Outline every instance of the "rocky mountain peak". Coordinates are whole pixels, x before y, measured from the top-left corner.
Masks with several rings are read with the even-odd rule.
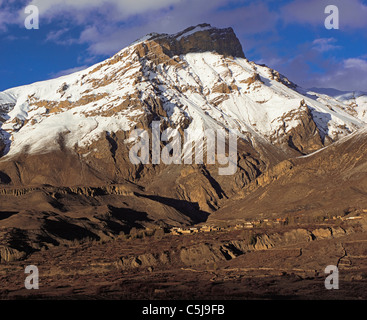
[[[224,56],[229,56],[245,58],[241,43],[231,27],[222,29],[213,27],[209,24],[205,23],[190,27],[178,33],[170,35],[168,34],[159,34],[153,33],[145,37],[145,40],[153,41],[161,45],[164,49],[164,53],[170,56],[181,55],[181,54],[205,52],[216,52]]]

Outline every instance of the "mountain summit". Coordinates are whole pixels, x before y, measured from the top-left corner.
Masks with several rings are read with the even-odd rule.
[[[230,56],[234,57],[245,58],[240,41],[238,39],[232,28],[219,29],[213,27],[209,24],[198,24],[200,25],[190,27],[176,34],[171,35],[167,34],[150,34],[140,40],[156,42],[164,48],[164,53],[171,57],[183,54],[205,52],[215,52],[224,56]]]

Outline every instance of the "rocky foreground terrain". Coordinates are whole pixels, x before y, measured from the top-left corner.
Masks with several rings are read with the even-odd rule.
[[[110,242],[89,241],[66,246],[59,246],[38,252],[21,262],[14,262],[0,265],[0,298],[5,299],[129,299],[139,300],[196,299],[202,300],[245,299],[366,299],[367,273],[367,238],[366,234],[367,216],[363,215],[361,220],[338,223],[334,222],[319,224],[301,224],[273,227],[264,226],[249,230],[237,230],[176,236],[164,234],[147,235],[137,233],[130,237],[121,237]],[[25,290],[24,285],[25,276],[24,268],[28,265],[39,265],[40,290]],[[326,290],[324,282],[327,276],[324,271],[327,265],[339,266],[339,290]]]
[[[248,60],[232,28],[218,29],[205,23],[174,34],[150,34],[138,40],[109,59],[71,75],[0,92],[0,285],[2,298],[125,298],[129,299],[152,298],[339,298],[366,299],[366,222],[367,166],[366,95],[362,93],[327,95],[328,91],[306,90],[269,67]],[[168,139],[159,141],[159,148],[168,148],[172,137],[186,133],[205,140],[201,133],[208,129],[237,133],[237,160],[234,174],[222,175],[217,157],[214,165],[206,159],[207,149],[193,152],[195,156],[203,155],[203,163],[181,164],[153,163],[150,149],[148,164],[133,164],[128,153],[137,141],[130,135],[136,129],[145,130],[151,138],[154,120],[160,123],[159,135],[167,134]],[[33,293],[24,289],[24,266],[34,264],[40,267],[41,289]],[[341,290],[327,291],[323,284],[325,266],[338,265],[341,271]],[[205,224],[222,229],[216,232],[173,235],[170,231],[175,227],[187,228]],[[179,155],[172,151],[181,161],[191,142],[182,141]],[[234,229],[236,225],[262,220],[250,228]]]

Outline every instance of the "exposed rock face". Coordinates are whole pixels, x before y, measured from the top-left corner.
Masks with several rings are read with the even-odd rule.
[[[10,262],[17,261],[24,258],[26,255],[26,253],[6,246],[0,246],[0,263],[5,263]]]
[[[297,151],[302,154],[308,154],[318,150],[324,146],[323,139],[319,130],[315,122],[314,121],[312,113],[309,107],[306,105],[304,100],[302,100],[299,108],[296,113],[293,111],[284,115],[282,119],[284,125],[278,129],[276,136],[276,140],[278,143],[282,143],[286,142],[289,147]],[[287,131],[288,122],[296,120],[300,121],[298,125]]]
[[[367,201],[363,195],[367,192],[366,175],[366,163],[367,159],[366,146],[367,142],[366,129],[309,156],[284,161],[273,167],[247,186],[238,196],[232,198],[237,200],[229,202],[208,218],[223,220],[237,218],[254,218],[260,216],[271,217],[275,215],[284,217],[315,216],[327,217],[331,215],[344,215],[351,212],[364,210],[367,206]]]
[[[161,45],[165,53],[166,53],[170,56],[185,54],[193,52],[202,52],[213,51],[225,56],[245,58],[240,42],[234,32],[232,28],[220,29],[214,28],[207,24],[201,24],[197,26],[188,28],[174,36],[162,35],[153,36],[151,39]]]

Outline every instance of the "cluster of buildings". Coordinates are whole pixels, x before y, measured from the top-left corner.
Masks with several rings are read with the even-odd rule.
[[[346,221],[359,220],[363,218],[361,215],[356,215],[358,216],[333,216],[335,217],[325,219],[324,221],[330,221],[337,220]],[[363,213],[367,213],[367,210],[364,210]]]
[[[223,228],[212,226],[205,225],[201,227],[193,227],[187,228],[177,227],[173,227],[170,231],[171,234],[175,235],[190,234],[202,232],[207,232],[222,231],[225,229]]]
[[[200,233],[206,233],[218,231],[226,231],[246,229],[251,229],[257,227],[266,225],[270,226],[279,225],[284,225],[288,224],[288,219],[286,218],[268,219],[264,218],[266,219],[261,219],[257,220],[241,222],[233,226],[220,227],[212,225],[206,225],[194,227],[175,227],[171,228],[169,233],[173,235],[180,235]],[[346,217],[339,216],[335,216],[323,221],[330,221],[339,219],[343,221],[349,221],[362,219],[363,216],[357,215],[355,216],[344,216]],[[362,211],[367,214],[367,209]]]
[[[206,225],[195,227],[190,227],[186,228],[182,227],[174,227],[170,229],[170,233],[174,235],[192,234],[197,233],[205,233],[219,231],[226,231],[246,229],[251,229],[265,223],[273,223],[278,224],[285,223],[286,219],[278,219],[270,221],[269,219],[260,219],[262,220],[246,221],[242,223],[238,223],[233,226],[221,227],[210,225]]]
[[[252,221],[247,221],[243,223],[239,223],[234,226],[235,231],[236,230],[243,229],[249,229],[263,225],[280,225],[288,223],[286,218],[268,219],[266,217],[265,219],[261,219]]]

